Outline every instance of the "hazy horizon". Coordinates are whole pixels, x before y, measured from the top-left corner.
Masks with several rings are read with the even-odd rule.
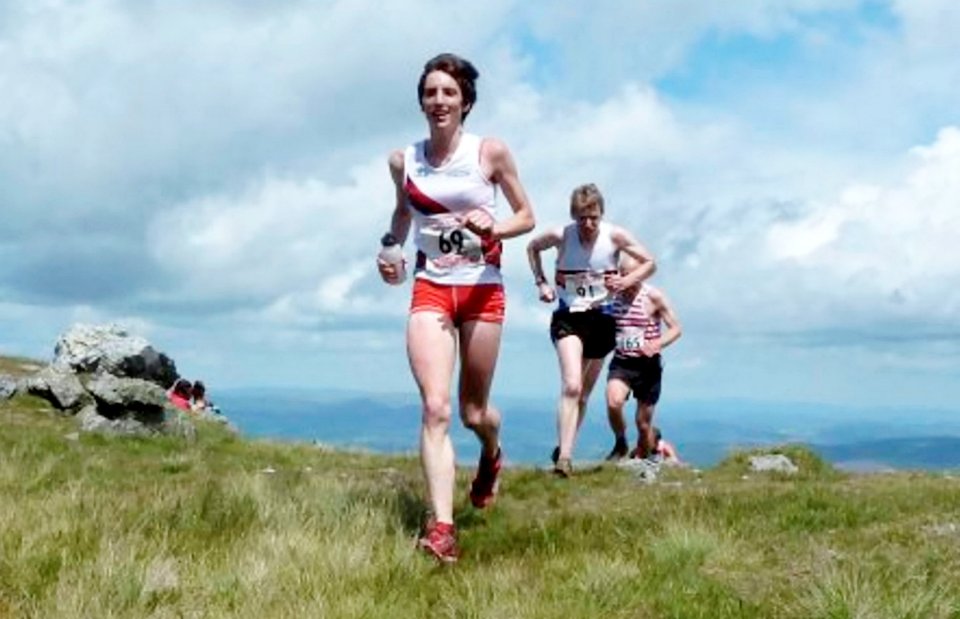
[[[699,465],[711,465],[734,447],[796,443],[808,443],[834,457],[855,454],[859,461],[872,460],[881,463],[900,458],[900,452],[912,449],[908,442],[940,438],[957,440],[949,445],[960,448],[960,415],[944,410],[915,410],[907,421],[893,414],[893,409],[865,414],[862,410],[833,406],[818,408],[802,403],[726,401],[673,401],[660,407],[654,422],[679,449],[683,458]],[[338,446],[364,447],[390,453],[412,453],[416,450],[419,427],[419,402],[415,394],[404,394],[401,398],[358,394],[342,397],[325,393],[278,393],[273,390],[248,389],[222,392],[215,401],[249,436],[327,443]],[[555,440],[555,401],[545,398],[505,398],[503,438],[505,449],[513,461],[528,464],[545,463]],[[592,398],[575,454],[581,459],[596,460],[605,456],[613,441],[601,398]],[[469,464],[476,456],[476,439],[454,419],[452,433],[459,461]],[[903,442],[903,450],[892,450],[884,444],[878,445],[879,453],[861,449],[885,441]],[[636,440],[632,406],[627,411],[630,441]],[[923,460],[916,453],[909,458]],[[834,447],[847,445],[846,451]]]

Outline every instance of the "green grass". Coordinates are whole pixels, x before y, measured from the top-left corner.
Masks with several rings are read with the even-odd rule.
[[[424,512],[417,459],[328,451],[309,446],[237,439],[214,427],[202,427],[197,441],[76,436],[74,424],[37,399],[21,397],[0,405],[0,617],[655,617],[940,618],[960,616],[960,479],[936,474],[841,475],[800,447],[783,449],[803,470],[797,477],[747,474],[747,454],[737,454],[708,472],[670,471],[659,484],[642,484],[614,466],[582,471],[572,480],[557,480],[539,469],[506,469],[500,499],[492,509],[481,513],[465,505],[470,470],[459,473],[457,515],[464,555],[457,566],[442,568],[413,548]]]
[[[34,360],[18,357],[10,357],[0,356],[0,375],[8,375],[16,377],[21,377],[35,372],[46,364]]]

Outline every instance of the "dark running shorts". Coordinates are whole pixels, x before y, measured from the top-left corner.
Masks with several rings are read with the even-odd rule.
[[[608,379],[615,378],[619,379],[628,385],[637,401],[643,404],[655,405],[659,401],[661,390],[662,368],[661,356],[658,354],[652,357],[643,356],[630,358],[614,356],[609,364]]]
[[[590,310],[582,312],[574,312],[564,309],[555,311],[552,316],[550,327],[551,340],[555,343],[562,338],[569,336],[576,336],[581,340],[583,347],[583,357],[589,359],[601,359],[611,352],[615,346],[616,323],[614,318],[598,310]]]

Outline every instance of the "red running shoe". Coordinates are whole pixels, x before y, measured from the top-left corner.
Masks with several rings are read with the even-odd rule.
[[[425,533],[418,541],[418,546],[444,564],[451,564],[456,562],[460,553],[456,538],[456,532],[453,524],[436,522],[432,519],[427,523]]]
[[[481,454],[476,475],[472,482],[469,497],[474,507],[482,509],[490,505],[494,500],[498,491],[498,479],[503,459],[502,448],[498,447],[497,456],[491,460]]]

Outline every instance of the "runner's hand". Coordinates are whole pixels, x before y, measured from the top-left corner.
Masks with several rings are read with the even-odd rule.
[[[377,264],[378,270],[383,281],[389,284],[395,284],[399,283],[400,275],[400,270],[395,266],[397,265],[385,261],[378,257],[377,260]],[[405,269],[406,260],[403,263]]]
[[[645,340],[643,346],[643,351],[646,356],[651,357],[655,355],[660,353],[662,349],[661,338],[657,337],[658,338]]]
[[[621,293],[629,287],[627,283],[626,278],[618,274],[608,274],[604,276],[604,283],[606,288],[613,293]]]
[[[485,211],[481,209],[474,209],[458,217],[459,223],[482,238],[492,237],[495,220]]]
[[[556,297],[555,289],[546,282],[544,282],[538,285],[539,299],[544,302],[548,303],[552,303]]]

